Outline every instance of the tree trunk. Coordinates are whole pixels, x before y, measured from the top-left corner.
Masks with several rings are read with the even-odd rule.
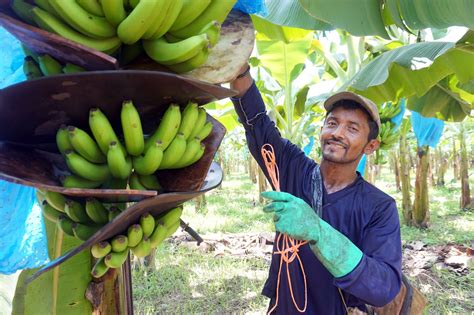
[[[437,178],[436,182],[436,186],[440,187],[445,185],[445,176],[447,168],[447,160],[444,153],[441,150],[440,146],[438,146],[437,149],[437,174],[436,178]]]
[[[458,180],[459,176],[458,158],[458,154],[456,148],[456,141],[454,136],[452,139],[452,157],[453,175],[453,180],[456,181]]]
[[[202,209],[206,206],[207,202],[205,196],[205,194],[203,194],[195,198],[195,211],[198,212],[202,211]]]
[[[400,171],[399,158],[397,155],[397,151],[394,149],[390,151],[391,160],[394,173],[395,174],[396,186],[397,191],[401,191]]]
[[[429,146],[423,146],[417,148],[418,162],[416,173],[415,188],[415,197],[413,211],[414,224],[418,227],[427,228],[429,219],[429,206],[428,183],[429,159]]]
[[[461,200],[460,205],[461,209],[467,209],[472,207],[470,193],[469,181],[468,172],[468,163],[466,143],[466,135],[463,124],[460,122],[460,131],[459,135],[460,147],[460,158],[461,156],[460,165],[461,187]]]
[[[434,187],[436,182],[434,176],[435,171],[434,168],[436,168],[432,165],[436,163],[434,158],[430,156],[428,163],[429,163],[428,172],[429,183],[431,187]]]
[[[412,206],[410,194],[411,189],[410,176],[410,169],[411,169],[407,152],[406,134],[401,134],[399,147],[400,151],[400,170],[402,198],[402,208],[404,220],[405,224],[409,226],[413,224],[413,219]]]
[[[249,176],[252,182],[255,184],[257,183],[257,173],[258,167],[257,163],[254,158],[250,155],[249,154],[248,162]]]
[[[258,170],[258,177],[259,195],[259,202],[263,204],[264,200],[261,196],[261,193],[267,190],[267,185],[266,178],[263,172],[259,167]]]

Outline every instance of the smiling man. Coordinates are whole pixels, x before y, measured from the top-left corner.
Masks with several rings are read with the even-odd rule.
[[[367,312],[367,306],[381,307],[392,301],[401,289],[401,247],[399,217],[394,199],[364,180],[356,170],[362,155],[372,153],[380,147],[377,137],[380,126],[380,120],[376,105],[369,100],[351,92],[338,93],[327,99],[324,105],[327,112],[320,135],[322,158],[320,164],[307,157],[302,150],[281,136],[275,125],[267,115],[261,96],[249,73],[249,67],[231,83],[231,87],[240,93],[232,99],[239,118],[245,129],[249,149],[269,179],[260,151],[264,144],[272,144],[279,172],[280,192],[272,191],[261,194],[271,201],[263,210],[273,215],[277,232],[273,252],[277,251],[278,234],[283,233],[294,239],[309,241],[297,251],[305,272],[296,260],[287,266],[280,267],[280,253],[273,254],[268,278],[261,293],[270,298],[269,310],[274,314],[346,314],[350,312]]]

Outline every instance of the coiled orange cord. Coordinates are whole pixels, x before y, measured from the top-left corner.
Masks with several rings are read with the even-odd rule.
[[[274,254],[280,254],[280,262],[277,283],[275,305],[269,310],[268,314],[271,314],[276,308],[278,304],[281,273],[283,263],[285,261],[291,298],[296,309],[301,313],[305,312],[307,307],[307,282],[303,264],[298,253],[300,247],[307,243],[307,241],[295,240],[287,235],[280,233],[277,239],[277,243],[276,245],[277,249]],[[295,260],[296,258],[300,265],[303,276],[304,284],[304,296],[305,296],[303,308],[300,308],[297,303],[294,296],[289,269],[289,264]],[[273,147],[269,144],[264,144],[261,149],[261,153],[269,176],[276,191],[280,191],[279,174],[278,166],[277,165]],[[281,248],[280,247],[280,242],[282,243]]]

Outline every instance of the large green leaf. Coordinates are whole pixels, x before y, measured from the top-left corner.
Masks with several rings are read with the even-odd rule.
[[[408,99],[408,108],[417,112],[426,117],[435,117],[442,120],[449,121],[462,121],[470,112],[474,108],[471,103],[463,99],[460,93],[454,91],[450,86],[452,83],[457,81],[457,77],[453,76],[450,78],[446,78],[438,83],[425,94],[420,97],[414,96]]]
[[[283,25],[305,29],[310,30],[332,30],[333,28],[331,25],[315,18],[308,14],[297,0],[290,1],[288,0],[266,0],[265,4],[267,8],[268,14],[262,17],[269,21],[279,25]]]
[[[371,35],[377,35],[389,39],[383,23],[381,9],[381,2],[378,0],[298,0],[303,8],[314,18],[329,23],[335,27],[343,29],[354,35],[360,36]]]
[[[23,271],[20,275],[14,297],[12,314],[15,315],[57,314],[80,315],[92,313],[92,306],[85,296],[86,289],[92,280],[90,273],[91,269],[91,257],[90,252],[86,250],[63,263],[54,269],[42,275],[29,284],[25,285],[25,280],[36,272],[36,269],[28,270]],[[81,241],[64,234],[50,221],[45,222],[48,241],[48,248],[50,256],[53,259],[79,245]]]
[[[308,36],[313,31],[304,30],[299,28],[283,26],[275,24],[267,20],[254,15],[253,14],[252,20],[254,27],[257,31],[257,40],[275,40],[282,41],[286,43],[302,39]]]
[[[261,62],[261,64],[281,86],[286,86],[291,80],[290,74],[296,66],[305,62],[311,46],[312,34],[309,35],[299,40],[296,40],[288,43],[278,40],[257,40],[257,48]]]
[[[437,28],[445,28],[451,26],[464,26],[470,28],[474,28],[474,1],[470,0],[398,0],[398,5],[399,13],[407,26],[412,29]]]

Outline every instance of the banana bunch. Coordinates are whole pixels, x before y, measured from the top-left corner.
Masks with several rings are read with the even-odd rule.
[[[400,103],[397,103],[387,102],[381,105],[378,105],[379,116],[380,116],[381,121],[385,121],[390,120],[394,117],[400,113],[401,109]]]
[[[126,260],[130,252],[137,257],[146,257],[167,238],[176,232],[180,224],[180,219],[183,209],[181,206],[168,210],[166,213],[155,218],[151,214],[146,213],[141,216],[138,223],[132,224],[125,233],[117,235],[110,239],[94,244],[91,248],[91,254],[96,260],[91,272],[92,276],[96,278],[102,277],[110,268],[119,268]]]
[[[76,238],[80,240],[85,241],[98,231],[103,226],[119,215],[124,208],[124,204],[112,204],[106,207],[103,203],[94,198],[88,198],[84,200],[69,199],[60,193],[49,191],[43,191],[37,190],[37,199],[41,207],[44,218],[56,224],[61,231],[65,234]]]
[[[214,46],[219,39],[221,25],[224,21],[237,0],[164,0],[142,1],[108,0],[35,0],[35,6],[23,0],[11,0],[11,9],[24,21],[96,50],[113,55],[120,52],[120,48],[124,44],[123,52],[128,55],[132,52],[140,54],[134,45],[143,40],[143,47],[150,58],[178,73],[188,72],[204,64],[208,57],[210,48]]]
[[[395,124],[389,121],[387,121],[383,123],[382,122],[381,127],[379,133],[379,139],[381,143],[380,148],[381,149],[388,149],[398,142],[399,137],[400,133],[399,130],[395,130]]]
[[[66,73],[75,73],[87,71],[85,69],[79,66],[73,64],[67,63],[63,65],[56,60],[52,57],[46,54],[40,55],[34,53],[29,50],[26,46],[22,45],[23,50],[25,54],[23,65],[23,70],[27,80],[29,80],[45,76],[48,76]]]
[[[65,159],[67,165],[72,174],[60,177],[64,187],[73,188],[87,188],[92,189],[100,187],[114,189],[124,189],[128,186],[132,189],[146,190],[150,189],[160,191],[161,187],[154,173],[158,170],[183,168],[195,163],[202,157],[205,151],[205,145],[201,143],[212,131],[213,126],[211,122],[206,122],[207,116],[206,112],[195,103],[190,102],[181,113],[180,106],[173,104],[169,106],[154,133],[146,139],[143,133],[140,116],[132,101],[123,101],[121,115],[122,134],[125,141],[121,142],[105,114],[99,108],[92,108],[89,112],[89,126],[92,133],[91,137],[86,131],[74,126],[61,126],[56,133],[56,143],[59,151]]]

